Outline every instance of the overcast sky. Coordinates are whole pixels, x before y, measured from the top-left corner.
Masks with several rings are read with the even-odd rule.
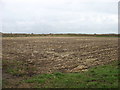
[[[2,22],[0,21],[0,25],[2,23],[2,28],[2,32],[23,33],[118,33],[118,1],[120,0],[1,0],[0,2],[0,6],[1,10],[0,14],[2,18]]]

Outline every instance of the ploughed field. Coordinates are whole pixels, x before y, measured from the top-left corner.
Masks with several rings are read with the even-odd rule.
[[[47,73],[62,72],[64,73],[73,72],[87,71],[89,68],[103,64],[106,64],[112,62],[110,61],[118,60],[118,38],[112,37],[106,38],[108,37],[5,37],[2,42],[3,42],[2,48],[3,48],[2,54],[3,66],[3,74],[7,72],[7,73],[10,72],[20,75],[28,75],[30,76],[43,73]],[[15,69],[17,71],[10,71],[11,68]]]

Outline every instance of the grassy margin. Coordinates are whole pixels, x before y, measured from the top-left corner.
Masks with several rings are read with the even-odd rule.
[[[118,88],[118,65],[117,61],[114,61],[110,63],[105,65],[94,67],[90,69],[86,72],[74,73],[62,73],[58,72],[51,74],[43,74],[32,77],[26,80],[23,81],[26,83],[33,83],[36,85],[33,87],[38,88]]]

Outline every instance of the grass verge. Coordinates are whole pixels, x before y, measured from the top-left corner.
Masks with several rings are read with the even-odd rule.
[[[119,68],[118,70],[118,65],[117,61],[114,61],[109,64],[100,66],[94,67],[85,72],[75,73],[61,73],[59,72],[51,74],[43,74],[35,76],[23,81],[25,83],[34,83],[34,88],[118,88],[118,72]]]

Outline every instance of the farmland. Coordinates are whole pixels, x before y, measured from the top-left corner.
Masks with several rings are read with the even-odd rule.
[[[28,88],[33,87],[36,85],[36,82],[33,81],[36,79],[32,80],[29,78],[33,78],[38,75],[45,75],[51,78],[53,78],[55,72],[55,75],[62,75],[62,76],[66,75],[70,73],[72,74],[88,72],[93,68],[100,66],[107,65],[117,61],[118,59],[118,38],[116,37],[83,37],[53,37],[55,36],[51,37],[45,36],[47,37],[40,36],[42,37],[3,37],[2,42],[2,46],[3,50],[2,53],[3,71],[3,87],[9,88],[13,87],[18,88]],[[46,87],[49,82],[49,80],[48,79],[46,86],[42,85],[43,84],[37,84],[39,86],[37,87]],[[45,80],[40,80],[41,83],[45,82]],[[52,87],[52,86],[53,85],[49,86]],[[61,87],[63,86],[58,86]]]

